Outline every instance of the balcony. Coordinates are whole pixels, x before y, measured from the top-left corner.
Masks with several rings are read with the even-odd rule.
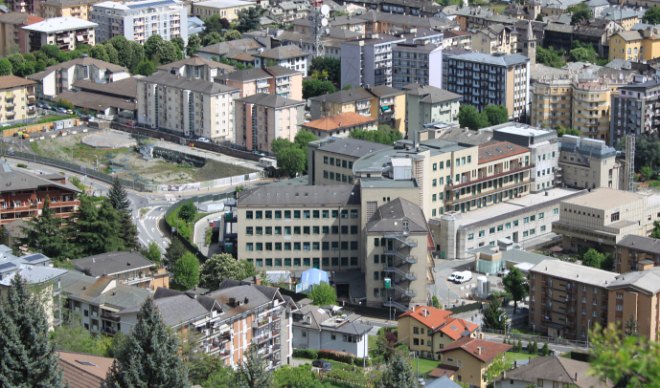
[[[407,298],[411,298],[415,297],[416,293],[412,290],[408,289],[395,285],[394,288],[397,291]]]
[[[119,322],[120,321],[120,317],[119,315],[107,310],[101,310],[101,319],[115,322]],[[91,315],[93,316],[97,316],[97,314],[95,313]]]
[[[404,245],[408,247],[412,248],[417,246],[417,242],[413,240],[408,238],[408,233],[406,232],[402,232],[400,233],[388,233],[383,236],[385,237],[383,238],[396,240],[400,242]]]
[[[390,272],[395,274],[399,276],[404,280],[402,281],[415,281],[416,279],[416,275],[412,273],[400,270],[400,269],[393,267],[388,267],[383,270],[386,272]]]
[[[397,251],[389,250],[388,250],[384,252],[384,254],[389,256],[393,256],[401,260],[401,263],[398,265],[407,264],[416,264],[417,260],[414,256],[410,255],[403,254]]]
[[[269,324],[269,320],[268,317],[263,318],[265,319],[261,319],[257,321],[253,322],[252,326],[254,329],[258,329],[266,326]]]

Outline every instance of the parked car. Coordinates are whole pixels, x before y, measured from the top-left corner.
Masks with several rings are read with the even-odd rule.
[[[329,371],[332,369],[332,365],[330,362],[323,360],[318,359],[320,360],[315,360],[312,362],[312,366],[318,368],[322,369],[324,371]]]
[[[510,270],[506,269],[501,269],[497,274],[498,277],[505,277],[509,274]]]
[[[210,143],[210,140],[204,137],[199,137],[197,140],[197,141],[205,143]]]
[[[458,284],[466,283],[472,279],[472,275],[471,271],[463,271],[456,276],[454,282]]]
[[[462,272],[458,271],[454,271],[456,272],[452,272],[452,273],[448,278],[447,280],[453,282],[455,281],[457,275],[458,275]]]

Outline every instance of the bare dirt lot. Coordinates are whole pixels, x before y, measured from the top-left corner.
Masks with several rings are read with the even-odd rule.
[[[210,180],[232,176],[247,174],[255,171],[244,167],[220,162],[213,160],[208,160],[204,166],[199,168],[186,163],[174,163],[158,158],[147,160],[132,147],[128,147],[112,149],[96,148],[84,144],[80,141],[89,134],[79,134],[37,141],[30,144],[32,151],[39,155],[69,161],[107,173],[114,173],[123,178],[140,178],[145,181],[157,184],[176,184]]]

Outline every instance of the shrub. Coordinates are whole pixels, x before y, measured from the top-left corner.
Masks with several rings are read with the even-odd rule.
[[[318,350],[318,359],[329,359],[341,362],[348,364],[353,364],[353,359],[355,358],[352,354],[344,352],[331,350]]]
[[[23,163],[19,163],[18,162],[17,167],[22,168],[26,168],[28,167],[27,164]]]
[[[317,359],[318,357],[318,353],[316,350],[312,349],[294,349],[293,352],[293,357],[311,359]]]

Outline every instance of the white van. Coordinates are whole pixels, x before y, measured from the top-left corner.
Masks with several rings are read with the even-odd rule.
[[[456,279],[457,278],[455,277],[462,273],[459,271],[454,271],[456,272],[452,272],[450,276],[449,276],[447,280],[453,282],[455,282]]]
[[[464,271],[455,276],[454,281],[455,283],[460,284],[470,281],[472,279],[472,275],[471,271]]]

